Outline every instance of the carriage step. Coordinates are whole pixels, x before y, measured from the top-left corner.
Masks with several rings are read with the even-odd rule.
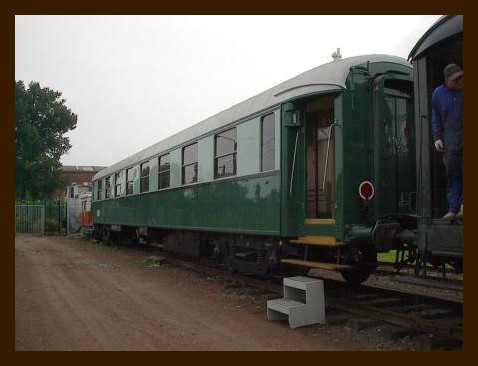
[[[352,269],[353,267],[349,265],[338,264],[319,262],[308,261],[295,259],[283,259],[282,258],[281,263],[301,266],[306,267],[326,270],[335,271],[341,271],[345,270]]]
[[[308,225],[335,225],[336,223],[335,219],[305,219],[305,224]]]
[[[290,243],[306,245],[322,246],[331,247],[341,247],[345,245],[341,243],[338,243],[335,237],[327,236],[306,236],[304,237],[299,237],[298,239],[290,240]]]
[[[272,310],[278,312],[282,314],[289,315],[291,312],[304,309],[307,305],[299,301],[282,298],[283,299],[267,300],[267,309]],[[268,318],[271,318],[270,314]]]
[[[267,318],[270,320],[276,320],[287,319],[289,323],[290,328],[295,328],[308,325],[325,322],[325,305],[323,281],[315,278],[300,276],[283,278],[283,289],[284,297],[280,299],[270,300],[267,301]]]

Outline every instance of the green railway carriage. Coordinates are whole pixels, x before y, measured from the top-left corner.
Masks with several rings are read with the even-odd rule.
[[[446,65],[452,63],[463,65],[463,15],[442,16],[424,34],[410,52],[409,58],[413,63],[414,72],[415,118],[417,122],[417,175],[419,184],[417,188],[420,199],[418,210],[419,219],[418,224],[418,268],[426,269],[426,262],[446,267],[442,264],[452,265],[458,273],[463,270],[463,222],[459,220],[448,222],[438,219],[448,210],[447,193],[447,180],[443,163],[443,154],[436,151],[431,134],[431,98],[434,89],[443,83],[444,76],[443,71]]]
[[[136,238],[141,235],[162,241],[166,249],[195,256],[208,255],[223,261],[232,269],[265,274],[270,271],[301,268],[325,268],[339,271],[350,281],[362,282],[376,266],[376,253],[406,242],[407,234],[415,230],[413,216],[416,210],[415,148],[412,73],[411,65],[402,58],[385,55],[365,55],[331,62],[312,69],[207,119],[95,174],[92,215],[96,235],[105,238]]]

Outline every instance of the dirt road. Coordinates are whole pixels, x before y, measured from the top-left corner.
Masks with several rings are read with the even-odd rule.
[[[325,335],[315,334],[312,338],[309,331],[291,330],[283,323],[272,323],[265,319],[265,302],[260,306],[251,306],[246,297],[226,291],[223,283],[199,276],[184,269],[167,266],[159,268],[146,267],[143,262],[150,254],[135,250],[125,249],[117,250],[74,239],[51,237],[38,237],[20,236],[15,239],[15,340],[16,350],[321,350],[356,349],[356,345],[350,344],[339,346]]]

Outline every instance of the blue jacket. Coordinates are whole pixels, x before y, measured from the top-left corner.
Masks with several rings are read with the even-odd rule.
[[[451,90],[445,85],[441,85],[434,90],[432,97],[432,124],[433,142],[439,139],[443,140],[446,153],[457,153],[462,152],[463,142],[463,90]]]

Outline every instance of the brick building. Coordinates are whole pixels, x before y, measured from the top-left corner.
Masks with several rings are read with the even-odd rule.
[[[62,177],[68,182],[64,187],[60,188],[55,192],[53,196],[54,198],[61,197],[65,197],[65,189],[69,186],[75,184],[79,186],[88,186],[91,182],[92,177],[101,170],[106,167],[100,166],[75,166],[63,165],[62,168]]]

